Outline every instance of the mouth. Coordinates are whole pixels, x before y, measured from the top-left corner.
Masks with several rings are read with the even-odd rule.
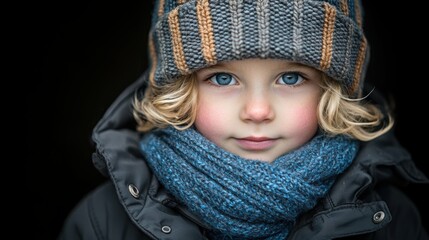
[[[236,139],[236,140],[238,144],[242,149],[250,151],[262,151],[267,150],[273,147],[278,139],[277,138],[259,137],[255,137],[251,136],[253,137],[237,138]]]

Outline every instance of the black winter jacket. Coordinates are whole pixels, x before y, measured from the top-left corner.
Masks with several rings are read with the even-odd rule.
[[[91,239],[107,240],[152,239],[192,240],[206,239],[205,234],[208,228],[181,206],[175,203],[151,172],[140,153],[139,144],[141,134],[135,131],[135,122],[132,116],[132,106],[131,101],[137,89],[144,88],[147,76],[143,75],[140,79],[124,91],[107,111],[94,129],[93,140],[96,145],[96,152],[93,156],[93,162],[96,168],[110,179],[82,199],[65,221],[58,240]],[[288,240],[331,239],[398,239],[402,240],[429,239],[427,234],[420,221],[420,214],[411,200],[397,187],[410,183],[429,184],[427,177],[415,167],[408,152],[402,148],[390,132],[378,138],[363,144],[353,164],[339,177],[326,198],[322,199],[314,209],[302,215],[289,235]]]

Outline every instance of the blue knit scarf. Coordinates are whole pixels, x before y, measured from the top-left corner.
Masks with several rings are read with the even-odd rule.
[[[295,221],[300,214],[314,207],[319,199],[326,195],[338,175],[344,171],[350,164],[355,156],[358,149],[358,142],[343,136],[329,137],[319,133],[305,145],[298,149],[281,156],[271,163],[241,158],[217,146],[192,128],[182,131],[170,127],[165,129],[155,130],[145,135],[142,140],[141,145],[142,151],[149,165],[158,179],[170,193],[191,212],[212,228],[210,239],[286,239]]]

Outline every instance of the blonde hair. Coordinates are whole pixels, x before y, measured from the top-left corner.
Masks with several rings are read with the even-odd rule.
[[[197,88],[196,77],[193,75],[186,75],[166,85],[160,86],[150,83],[145,92],[143,99],[140,101],[136,95],[133,102],[134,109],[133,114],[138,124],[137,130],[143,132],[149,131],[154,128],[164,128],[170,125],[178,129],[183,130],[188,128],[195,122],[197,103]]]
[[[381,111],[379,106],[366,101],[367,96],[355,99],[347,97],[347,90],[343,88],[339,82],[334,80],[326,75],[322,74],[321,86],[323,90],[323,93],[319,102],[317,115],[320,128],[331,135],[344,134],[363,141],[369,141],[383,134],[391,129],[394,123],[393,119],[390,113]]]
[[[347,91],[341,87],[340,83],[322,74],[321,86],[323,91],[318,108],[318,120],[320,128],[329,134],[344,134],[363,141],[368,141],[377,137],[388,131],[393,125],[393,119],[389,113],[383,114],[377,105],[365,101],[366,98],[353,99],[348,97]],[[154,128],[164,128],[171,125],[180,130],[186,129],[193,125],[196,116],[198,96],[196,75],[192,74],[178,78],[171,83],[163,86],[157,86],[151,83],[146,90],[144,97],[141,101],[136,96],[133,103],[134,107],[133,113],[138,125],[138,130],[144,132],[148,131]]]

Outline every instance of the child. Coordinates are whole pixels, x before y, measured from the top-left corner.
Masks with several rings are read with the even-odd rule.
[[[155,5],[149,41],[151,68],[119,97],[96,127],[93,137],[98,149],[93,158],[95,166],[111,180],[84,198],[66,221],[59,239],[337,239],[428,239],[427,234],[420,222],[420,216],[414,204],[399,189],[406,183],[429,183],[428,179],[414,165],[408,153],[398,143],[392,134],[393,121],[383,101],[374,89],[365,90],[364,81],[369,49],[362,28],[362,9],[360,1],[274,0],[158,0]]]

